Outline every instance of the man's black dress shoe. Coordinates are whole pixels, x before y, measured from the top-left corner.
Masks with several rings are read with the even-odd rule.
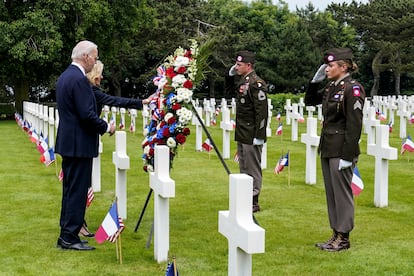
[[[61,238],[58,238],[57,246],[63,249],[83,250],[94,250],[95,248],[96,247],[89,246],[87,245],[82,241],[78,243],[69,243],[65,241]]]

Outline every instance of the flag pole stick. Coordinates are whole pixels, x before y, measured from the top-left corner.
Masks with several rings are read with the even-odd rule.
[[[291,160],[290,155],[290,151],[288,151],[288,163],[289,161],[288,166],[288,186],[290,186],[290,169],[291,163],[290,165]]]
[[[174,276],[178,276],[177,275],[176,260],[174,256],[173,258],[174,272]]]
[[[137,232],[139,226],[141,222],[146,209],[149,201],[151,197],[151,195],[153,190],[151,188],[147,196],[144,206],[142,210],[138,221],[135,228],[134,232]]]
[[[122,249],[121,234],[119,234],[119,236],[117,240],[117,243],[119,239],[119,246],[118,244],[119,248],[119,259],[121,266],[123,263]]]

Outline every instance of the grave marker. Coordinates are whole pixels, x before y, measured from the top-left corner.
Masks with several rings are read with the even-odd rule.
[[[228,275],[243,275],[247,276],[252,275],[252,254],[261,253],[265,253],[265,230],[256,224],[253,220],[252,212],[253,178],[245,174],[230,174],[229,177],[229,211],[219,211],[219,232],[228,239]]]

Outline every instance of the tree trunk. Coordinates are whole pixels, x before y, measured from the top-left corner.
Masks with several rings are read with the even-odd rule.
[[[215,78],[211,76],[210,75],[209,82],[209,98],[215,98]]]
[[[29,98],[29,81],[27,80],[21,80],[16,83],[14,87],[15,102],[15,106],[16,110],[19,114],[23,114],[23,101],[27,101]]]
[[[382,61],[382,53],[380,50],[375,56],[372,62],[372,70],[374,78],[374,82],[370,93],[371,97],[379,94],[378,93],[378,92],[380,80],[380,66],[378,66]]]

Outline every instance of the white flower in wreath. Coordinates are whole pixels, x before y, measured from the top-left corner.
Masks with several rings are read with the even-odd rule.
[[[185,76],[181,74],[179,74],[175,76],[172,79],[172,86],[175,88],[182,86],[185,81],[187,80]]]
[[[147,164],[147,171],[150,172],[154,172],[154,170],[153,166],[149,164],[148,166]]]
[[[169,137],[166,142],[167,146],[171,148],[175,148],[176,146],[176,142],[174,138],[173,137]]]
[[[192,118],[192,111],[187,109],[188,108],[183,107],[179,110],[180,112],[178,113],[177,111],[177,115],[179,115],[179,122],[183,124],[187,124]]]
[[[178,68],[183,66],[187,67],[189,63],[189,58],[187,57],[181,56],[177,56],[174,62],[174,67]]]
[[[177,101],[179,102],[184,101],[188,103],[190,101],[193,94],[193,92],[187,88],[179,88],[176,90],[177,94]]]

